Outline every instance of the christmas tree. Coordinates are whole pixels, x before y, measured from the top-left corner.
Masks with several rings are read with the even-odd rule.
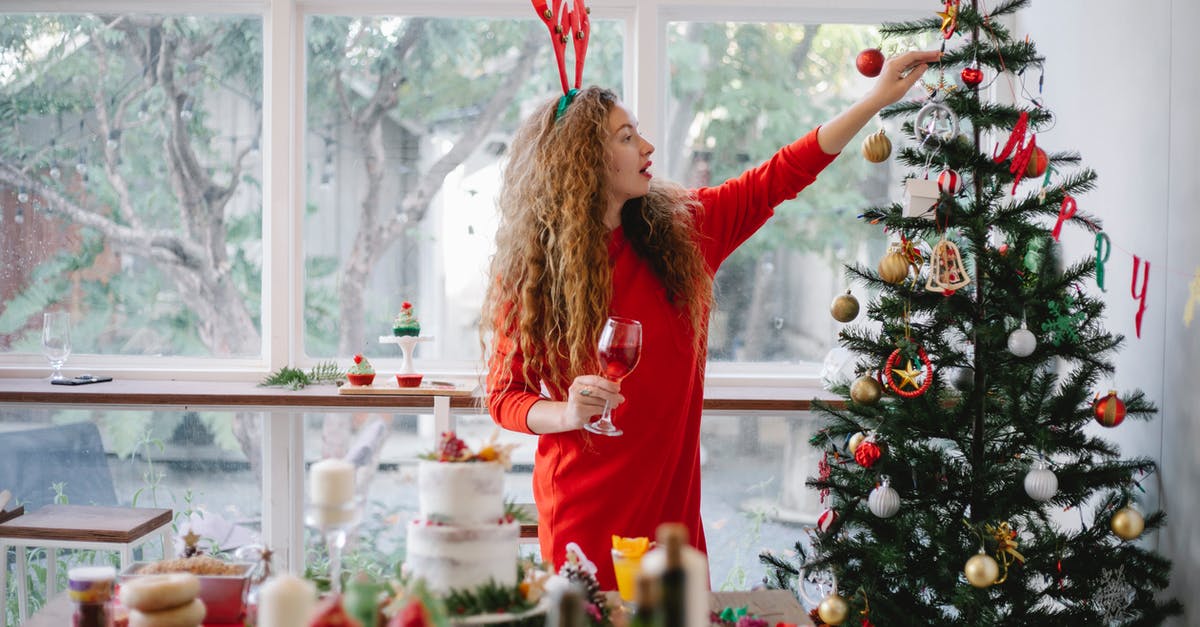
[[[893,157],[910,170],[904,203],[867,209],[861,216],[868,228],[886,228],[896,239],[878,267],[848,267],[851,282],[877,293],[866,306],[866,318],[844,327],[839,342],[855,353],[859,379],[834,389],[847,401],[815,404],[827,421],[811,442],[825,452],[818,476],[810,480],[827,508],[794,559],[762,554],[776,588],[826,582],[813,613],[818,623],[866,625],[1064,625],[1157,624],[1181,610],[1177,601],[1155,598],[1168,583],[1170,562],[1138,544],[1137,537],[1164,524],[1162,512],[1142,512],[1139,482],[1156,468],[1150,459],[1122,459],[1117,445],[1087,427],[1094,421],[1113,428],[1126,418],[1150,420],[1156,410],[1140,391],[1109,392],[1111,357],[1124,340],[1102,328],[1104,301],[1086,288],[1101,279],[1095,258],[1064,265],[1056,242],[1062,228],[1082,228],[1101,235],[1101,222],[1079,210],[1075,198],[1094,188],[1098,177],[1073,153],[1038,148],[1035,133],[1052,125],[1052,115],[1035,96],[1043,62],[1032,42],[1014,38],[998,19],[1026,7],[1028,0],[1007,0],[986,10],[979,1],[950,0],[934,18],[884,26],[884,37],[936,36],[945,54],[924,76],[930,96],[884,109],[910,141]],[[864,157],[885,162],[891,143],[878,133],[863,143]],[[844,323],[857,317],[859,303],[849,294],[834,301],[833,315]],[[982,92],[996,82],[1016,103],[988,102]]]

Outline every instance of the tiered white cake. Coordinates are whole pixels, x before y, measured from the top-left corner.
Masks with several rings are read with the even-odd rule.
[[[420,518],[409,523],[407,533],[407,555],[405,567],[411,577],[424,579],[433,593],[446,593],[452,590],[473,590],[490,581],[501,586],[516,586],[519,524],[506,519],[504,509],[504,466],[497,462],[444,462],[421,460],[418,467],[418,490]]]

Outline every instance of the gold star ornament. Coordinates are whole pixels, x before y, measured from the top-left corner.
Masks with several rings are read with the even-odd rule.
[[[942,19],[941,31],[945,39],[949,39],[954,33],[957,25],[958,1],[954,0],[948,0],[945,5],[945,10],[935,14]]]
[[[911,386],[913,390],[921,388],[917,382],[916,377],[921,374],[921,370],[914,368],[912,360],[908,359],[904,370],[893,368],[892,372],[901,378],[898,387],[902,389],[907,386]]]

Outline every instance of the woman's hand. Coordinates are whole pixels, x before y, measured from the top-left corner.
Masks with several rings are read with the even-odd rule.
[[[942,52],[937,51],[911,51],[891,58],[886,61],[877,80],[865,99],[877,106],[877,110],[899,101],[922,76],[931,64],[940,60]]]
[[[580,429],[594,417],[602,413],[606,402],[614,409],[626,400],[620,393],[620,384],[596,375],[583,375],[576,377],[568,389],[568,395],[563,415],[563,431]]]
[[[921,77],[932,63],[940,59],[941,51],[913,51],[896,56],[886,61],[875,84],[865,97],[818,129],[818,144],[826,154],[838,154],[856,134],[884,107],[899,101]]]

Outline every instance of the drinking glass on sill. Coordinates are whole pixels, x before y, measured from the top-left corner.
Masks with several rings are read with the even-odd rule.
[[[47,357],[52,368],[51,381],[64,379],[61,370],[71,352],[70,325],[70,317],[69,312],[44,312],[42,339],[43,354]]]

